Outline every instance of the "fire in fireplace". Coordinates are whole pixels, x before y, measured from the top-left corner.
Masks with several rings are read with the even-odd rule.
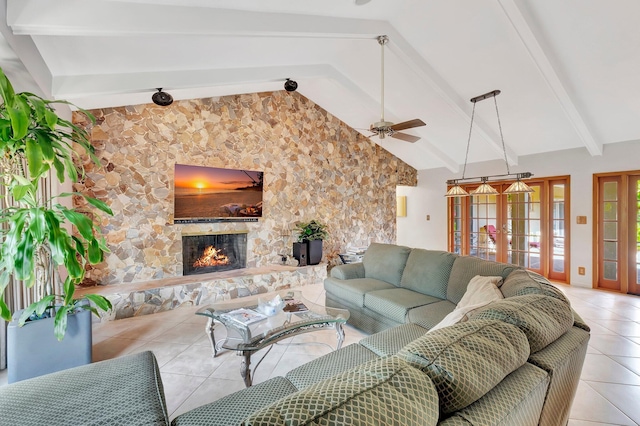
[[[232,234],[219,234],[184,236],[182,238],[183,260],[183,275],[189,275],[221,271],[244,268],[246,267],[247,245],[247,233],[234,233]]]

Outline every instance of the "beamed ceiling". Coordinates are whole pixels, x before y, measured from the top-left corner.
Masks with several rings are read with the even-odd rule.
[[[510,164],[517,164],[519,156],[580,147],[595,156],[601,155],[606,144],[640,139],[640,0],[372,0],[363,6],[348,0],[1,0],[4,21],[0,27],[4,40],[0,49],[1,64],[17,85],[52,98],[69,100],[86,109],[148,103],[155,88],[161,87],[179,100],[282,89],[286,77],[298,81],[299,92],[365,135],[370,124],[380,120],[380,47],[375,38],[383,34],[390,38],[385,53],[385,119],[397,123],[418,117],[428,124],[405,132],[422,138],[413,144],[390,138],[370,138],[417,169],[446,168],[456,173],[464,162],[472,108],[469,98],[498,88],[502,93],[497,99]],[[478,162],[503,158],[493,100],[478,102],[468,162]]]

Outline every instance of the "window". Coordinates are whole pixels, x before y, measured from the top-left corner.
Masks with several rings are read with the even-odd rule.
[[[475,256],[490,260],[520,265],[550,278],[562,281],[568,281],[568,239],[568,201],[569,177],[527,180],[527,183],[535,192],[522,194],[481,195],[449,199],[449,250],[458,254]],[[500,192],[504,191],[512,182],[491,183]],[[477,185],[463,186],[466,191],[472,191]]]

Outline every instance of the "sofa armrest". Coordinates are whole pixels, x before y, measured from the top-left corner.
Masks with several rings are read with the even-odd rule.
[[[122,357],[60,371],[0,387],[0,413],[1,423],[14,426],[39,424],[46,425],[67,425],[72,424],[95,425],[154,425],[158,426],[169,425],[169,421],[163,388],[157,363],[152,353],[146,352]]]
[[[360,278],[365,278],[365,272],[363,263],[352,263],[350,264],[338,265],[332,268],[330,272],[331,277],[343,280],[353,279]]]
[[[572,311],[574,320],[574,326],[575,326],[584,330],[588,332],[590,332],[590,327],[586,323],[574,309],[572,307]]]

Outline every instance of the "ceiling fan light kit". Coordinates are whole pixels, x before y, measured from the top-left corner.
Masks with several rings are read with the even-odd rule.
[[[378,135],[379,139],[385,139],[387,136],[408,142],[413,143],[419,140],[419,137],[399,132],[401,130],[427,125],[421,119],[415,119],[395,124],[392,122],[386,121],[384,117],[384,47],[390,41],[387,35],[381,35],[376,38],[381,48],[381,121],[371,124],[369,129],[374,135]]]
[[[516,182],[512,183],[502,194],[511,194],[530,193],[535,191],[520,179],[528,179],[534,175],[531,172],[511,173],[509,167],[497,103],[496,96],[500,94],[500,90],[494,90],[492,91],[475,97],[470,100],[473,104],[470,126],[462,177],[459,179],[447,180],[446,184],[450,187],[444,197],[462,197],[472,195],[497,195],[501,193],[489,184],[489,180],[502,180],[515,178]],[[477,177],[465,177],[466,169],[475,113],[476,103],[489,98],[494,98],[495,108],[507,173],[505,174],[490,175]],[[460,182],[471,183],[475,181],[482,184],[470,193],[459,185]]]

